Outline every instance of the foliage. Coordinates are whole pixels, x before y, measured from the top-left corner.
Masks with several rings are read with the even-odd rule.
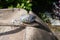
[[[52,13],[52,5],[54,1],[58,1],[56,0],[33,0],[33,5],[31,6],[33,6],[32,10],[45,22],[48,22],[49,20],[45,13],[46,11],[50,13],[51,11]]]
[[[32,5],[34,9],[33,10],[40,12],[44,12],[47,11],[51,12],[52,4],[54,1],[57,1],[55,0],[34,0],[32,1],[33,5]],[[37,9],[38,10],[36,10],[36,9]]]
[[[0,8],[21,8],[25,9],[29,11],[29,10],[33,10],[31,8],[32,5],[29,0],[0,0]]]
[[[39,13],[39,17],[45,22],[49,22],[49,19],[46,14],[42,13]]]
[[[29,0],[0,0],[0,8],[21,8],[25,9],[29,11],[30,10],[32,10],[36,13],[39,13],[37,15],[39,15],[42,20],[46,22],[48,19],[46,15],[44,13],[45,11],[49,11],[50,13],[52,6],[51,4],[55,1],[57,0],[32,0],[32,5],[31,3]],[[42,13],[39,14],[40,11]],[[32,9],[31,7],[32,6]]]

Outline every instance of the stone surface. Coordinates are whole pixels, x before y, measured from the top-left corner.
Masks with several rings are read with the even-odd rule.
[[[23,39],[24,35],[24,29],[22,30],[23,29],[19,27],[9,26],[0,26],[0,40],[23,40],[24,38]],[[17,9],[19,8],[15,9],[16,8],[12,9],[0,9],[0,24],[3,24],[1,25],[6,24],[7,25],[8,24],[12,24],[12,20],[16,20],[15,19],[19,20],[20,15],[25,14],[27,14],[27,11],[23,9]],[[15,24],[20,24],[16,22]]]
[[[12,34],[0,35],[0,40],[23,40],[24,38],[24,32],[26,31],[23,30]]]
[[[0,31],[2,31],[0,32],[0,40],[55,40],[54,35],[52,35],[52,33],[46,24],[46,25],[42,21],[38,19],[41,24],[40,23],[38,27],[37,26],[36,27],[35,26],[28,26],[25,29],[21,27],[13,27],[13,26],[9,26],[9,27],[8,26],[0,26]],[[7,11],[8,13],[6,14],[5,12],[6,12],[7,9],[4,9],[5,11],[3,13],[1,12],[2,13],[2,16],[1,16],[2,18],[0,18],[0,24],[2,23],[3,24],[3,23],[6,23],[7,24],[11,23],[11,20],[13,20],[17,18],[18,19],[20,17],[20,15],[26,13],[27,14],[26,10],[20,9],[20,11],[18,11],[18,9],[15,10],[12,10],[13,11],[9,10],[9,12]],[[3,11],[3,10],[0,10],[0,11]],[[9,14],[12,13],[12,14]],[[7,15],[8,14],[8,16]],[[4,14],[5,13],[5,14]],[[17,23],[16,24],[17,24]]]
[[[53,32],[56,37],[57,35],[58,40],[60,40],[60,32],[58,31],[54,31],[56,32]]]

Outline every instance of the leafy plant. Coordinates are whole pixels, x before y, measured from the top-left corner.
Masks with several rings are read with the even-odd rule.
[[[29,11],[29,10],[33,10],[31,8],[32,5],[29,0],[21,0],[19,3],[18,2],[16,7],[19,8],[21,8],[25,9]]]
[[[40,18],[45,22],[49,22],[49,19],[45,13],[39,13]]]
[[[32,5],[29,0],[0,0],[0,8],[21,8],[25,9],[29,11],[30,10],[32,10],[31,5],[32,7]]]

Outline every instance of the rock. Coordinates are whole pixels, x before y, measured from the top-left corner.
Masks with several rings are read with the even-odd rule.
[[[36,19],[38,20],[35,20],[39,23],[36,23],[40,25],[38,26],[26,26],[26,28],[21,27],[19,26],[20,27],[8,26],[0,26],[1,27],[0,30],[1,31],[0,34],[0,40],[55,40],[55,36],[53,35],[51,31],[45,23],[40,19],[38,19],[40,18],[36,16],[37,18]],[[18,12],[17,8],[15,11],[14,9],[12,13],[11,11],[12,14],[8,16],[9,17],[5,19],[3,18],[5,17],[2,17],[3,19],[0,19],[0,23],[5,23],[9,24],[10,23],[11,25],[12,22],[10,21],[17,18],[17,20],[20,16],[22,14],[26,12],[26,14],[27,14],[26,10],[20,9]],[[6,14],[3,16],[7,17],[6,15]],[[15,24],[17,24],[16,22]],[[2,11],[3,11],[3,10],[2,9]],[[5,13],[5,12],[4,11],[4,13]],[[9,15],[9,12],[8,13]],[[34,14],[33,13],[33,15],[34,15]],[[18,24],[19,24],[19,23],[18,22]],[[4,27],[4,28],[3,29],[3,27]]]

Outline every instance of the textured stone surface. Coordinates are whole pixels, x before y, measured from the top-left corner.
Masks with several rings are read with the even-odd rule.
[[[43,23],[42,23],[42,21],[38,19],[40,23],[41,23],[45,26],[43,26],[41,24],[39,25],[40,28],[36,28],[35,26],[28,26],[25,29],[21,27],[13,27],[13,26],[0,26],[0,40],[54,40],[54,36],[53,35],[50,35],[50,29],[48,28],[48,26]],[[16,9],[16,10],[13,10],[11,11],[9,10],[9,12],[7,11],[8,12],[7,14],[5,12],[6,12],[6,11],[4,11],[4,13],[1,12],[2,13],[2,16],[0,15],[2,17],[2,19],[0,18],[0,24],[2,23],[2,24],[5,23],[8,24],[11,23],[11,20],[13,20],[17,18],[18,19],[20,17],[20,15],[26,13],[27,14],[26,10],[20,9],[20,11],[19,11]],[[4,10],[7,10],[7,9],[4,9]],[[3,11],[3,10],[0,10],[0,11]],[[12,13],[11,15],[9,13]],[[19,23],[16,23],[16,24],[19,24]],[[7,14],[9,15],[7,16]],[[46,31],[46,30],[48,30]],[[13,12],[12,11],[13,11]],[[4,14],[5,13],[5,14]],[[8,18],[7,18],[8,17]],[[49,31],[49,32],[48,32]]]
[[[24,29],[22,30],[23,29],[19,27],[7,26],[0,26],[0,40],[23,40],[24,38],[23,39],[24,35],[23,37],[24,33]],[[15,18],[17,20],[19,20],[20,15],[25,14],[27,14],[27,11],[23,9],[17,9],[19,8],[15,9],[0,9],[0,24],[3,24],[1,25],[6,24],[7,25],[8,24],[12,24],[12,19],[14,22]],[[15,24],[20,24],[17,22],[15,22]]]
[[[23,40],[24,38],[24,32],[26,31],[23,30],[12,34],[0,35],[0,40]],[[10,33],[11,33],[11,32],[10,31]]]
[[[60,31],[56,31],[54,32],[53,32],[56,37],[57,35],[58,40],[60,40]]]

